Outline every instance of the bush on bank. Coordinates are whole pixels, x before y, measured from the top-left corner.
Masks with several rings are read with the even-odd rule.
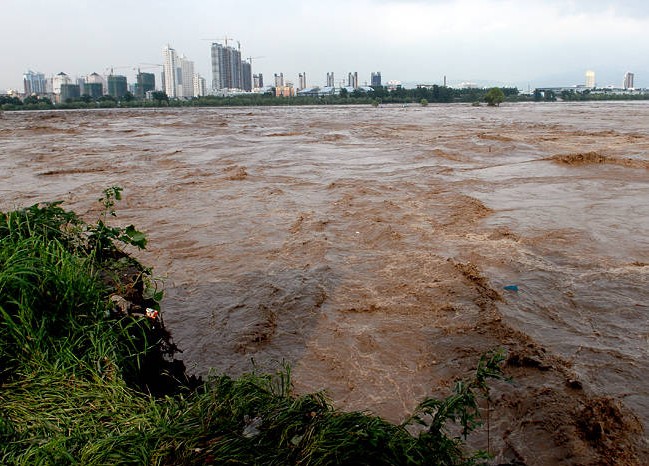
[[[9,465],[122,464],[188,465],[197,464],[321,465],[342,464],[364,465],[475,464],[486,456],[481,452],[467,452],[462,439],[479,424],[478,397],[488,394],[487,379],[501,377],[502,353],[484,355],[472,379],[458,382],[452,395],[442,400],[431,398],[422,401],[410,419],[398,426],[366,413],[336,411],[322,392],[296,397],[291,390],[290,369],[286,367],[274,374],[251,374],[235,379],[222,375],[203,381],[187,375],[181,362],[172,359],[176,350],[158,312],[161,294],[149,270],[121,250],[125,244],[144,248],[145,237],[133,227],[115,228],[106,223],[122,193],[118,186],[103,191],[104,212],[94,225],[84,222],[75,213],[64,210],[57,201],[0,214],[0,463]],[[461,434],[450,435],[448,426],[457,422]],[[408,429],[418,424],[420,434],[412,435]]]

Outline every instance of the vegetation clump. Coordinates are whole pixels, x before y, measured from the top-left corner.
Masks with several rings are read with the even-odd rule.
[[[484,101],[486,102],[488,106],[499,106],[505,99],[505,95],[502,89],[495,87],[488,90],[484,97]]]
[[[480,360],[474,378],[458,382],[452,395],[442,400],[430,398],[423,401],[409,420],[398,426],[366,413],[336,411],[323,393],[294,396],[288,366],[273,374],[249,374],[236,379],[221,374],[206,381],[187,376],[183,364],[173,359],[176,349],[159,315],[161,295],[149,270],[123,251],[124,244],[144,248],[145,236],[133,227],[119,228],[106,224],[122,191],[114,186],[103,193],[104,212],[95,224],[88,224],[56,202],[0,214],[0,463],[10,465],[47,464],[140,464],[179,465],[204,464],[315,465],[346,464],[362,465],[475,464],[485,453],[467,451],[462,440],[479,424],[478,398],[488,395],[487,378],[501,378],[502,353],[489,353]],[[451,434],[448,426],[459,424],[459,433]],[[412,435],[413,426],[419,426],[417,435]]]

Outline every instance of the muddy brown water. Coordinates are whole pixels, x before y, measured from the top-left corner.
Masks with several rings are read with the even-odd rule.
[[[499,346],[508,352],[507,374],[513,381],[493,383],[488,424],[469,439],[472,446],[491,450],[497,461],[522,461],[528,464],[647,464],[647,429],[649,416],[649,103],[640,103],[520,104],[494,108],[454,105],[395,107],[318,107],[77,111],[5,113],[0,116],[0,211],[58,198],[92,222],[100,214],[96,200],[106,186],[121,185],[125,196],[115,221],[123,225],[134,223],[149,235],[149,248],[138,256],[165,281],[164,317],[191,372],[206,374],[211,369],[236,375],[254,368],[271,369],[284,361],[291,365],[297,392],[326,389],[335,405],[345,409],[368,410],[399,423],[425,395],[446,396],[457,378],[470,374],[482,352]]]

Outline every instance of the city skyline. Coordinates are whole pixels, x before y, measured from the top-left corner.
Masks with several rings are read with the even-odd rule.
[[[544,86],[582,84],[585,69],[596,71],[598,86],[621,85],[624,73],[630,70],[635,74],[635,87],[649,87],[649,64],[641,51],[649,42],[644,32],[649,24],[649,6],[639,1],[531,1],[524,6],[508,0],[430,0],[426,1],[364,0],[351,4],[333,0],[329,8],[324,8],[318,3],[287,0],[283,9],[246,0],[236,3],[189,0],[183,4],[183,15],[177,15],[171,2],[144,1],[135,3],[116,0],[108,6],[79,0],[62,1],[54,4],[40,0],[5,0],[2,11],[7,23],[0,33],[6,44],[19,44],[8,49],[0,74],[0,89],[23,89],[22,76],[30,69],[50,77],[62,71],[73,77],[105,72],[113,67],[134,82],[135,70],[143,63],[161,63],[160,46],[169,43],[194,61],[195,70],[208,80],[208,89],[212,86],[210,46],[220,38],[229,37],[241,42],[243,59],[253,57],[252,73],[269,77],[282,72],[287,80],[298,82],[300,72],[309,75],[309,85],[325,85],[327,72],[335,72],[336,84],[358,71],[359,85],[370,84],[370,72],[381,70],[383,81],[397,80],[407,83],[442,83],[445,75],[450,85],[470,80],[479,84],[514,85],[522,89]],[[24,22],[28,20],[35,35],[24,35]]]

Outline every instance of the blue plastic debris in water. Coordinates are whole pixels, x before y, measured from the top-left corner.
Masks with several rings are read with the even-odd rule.
[[[504,289],[508,291],[518,292],[519,290],[518,286],[516,285],[506,285],[508,286],[504,286]]]

